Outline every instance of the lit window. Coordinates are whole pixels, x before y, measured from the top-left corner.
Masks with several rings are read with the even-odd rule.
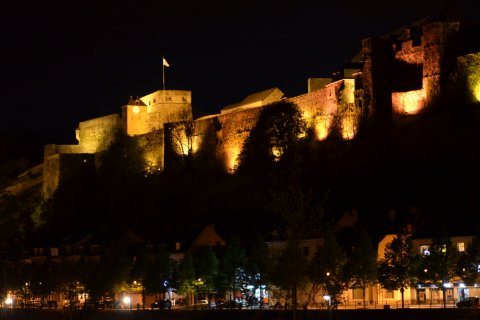
[[[180,250],[180,242],[176,242],[175,244],[175,248],[176,250]]]
[[[464,252],[465,250],[465,244],[464,242],[460,242],[456,245],[458,246],[458,251],[460,252]]]
[[[430,255],[430,250],[429,252],[430,245],[422,245],[418,248],[420,249],[420,254],[426,255]]]

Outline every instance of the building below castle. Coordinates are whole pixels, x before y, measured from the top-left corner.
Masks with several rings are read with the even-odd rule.
[[[138,140],[149,170],[163,171],[169,160],[165,156],[167,150],[172,150],[180,156],[198,152],[211,140],[215,138],[214,148],[210,151],[223,165],[226,172],[234,172],[245,140],[254,126],[263,107],[285,99],[296,104],[319,141],[325,140],[330,134],[337,134],[345,140],[355,139],[363,120],[393,125],[409,117],[429,112],[435,107],[436,103],[450,94],[455,86],[465,90],[465,98],[474,103],[480,102],[480,44],[478,40],[470,36],[472,27],[448,16],[447,12],[441,12],[379,37],[363,39],[359,53],[329,78],[308,79],[308,93],[289,98],[278,88],[273,88],[249,95],[242,101],[222,108],[219,113],[193,119],[191,91],[160,90],[141,97],[131,97],[118,113],[80,122],[76,131],[77,145],[46,145],[44,151],[42,190],[44,197],[50,197],[62,181],[82,166],[95,166],[100,152],[106,150],[119,130]]]

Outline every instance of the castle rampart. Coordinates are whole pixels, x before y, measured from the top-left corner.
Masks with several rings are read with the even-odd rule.
[[[163,170],[175,157],[167,159],[167,150],[171,150],[179,156],[187,156],[200,150],[206,150],[224,164],[226,172],[234,172],[238,164],[238,156],[248,135],[255,125],[263,107],[285,98],[299,106],[309,126],[314,129],[317,139],[322,141],[332,134],[337,134],[346,141],[356,136],[361,118],[365,115],[376,124],[390,125],[392,119],[397,120],[404,116],[426,112],[434,100],[440,97],[445,88],[451,73],[458,69],[458,75],[466,81],[472,100],[480,102],[480,53],[458,57],[457,34],[461,31],[459,22],[432,21],[425,19],[394,34],[382,37],[369,38],[362,41],[362,51],[351,64],[335,74],[331,79],[309,79],[309,92],[295,97],[286,98],[281,90],[274,88],[251,94],[238,103],[224,107],[220,113],[192,120],[191,92],[178,90],[159,90],[139,98],[131,98],[122,109],[122,116],[115,114],[81,122],[77,130],[78,146],[45,145],[44,176],[44,194],[51,194],[63,177],[70,174],[66,167],[78,168],[80,164],[93,162],[95,154],[106,149],[114,139],[114,133],[120,129],[138,140],[149,170]]]
[[[79,126],[76,132],[77,139],[79,143],[78,147],[79,147],[81,153],[96,153],[105,150],[113,140],[116,131],[122,129],[122,123],[120,118],[117,114],[113,114],[85,121],[79,123]]]

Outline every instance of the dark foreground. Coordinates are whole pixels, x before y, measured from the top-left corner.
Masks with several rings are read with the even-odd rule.
[[[116,310],[100,310],[92,311],[74,310],[70,311],[62,310],[20,309],[7,310],[3,309],[0,313],[0,319],[11,319],[66,320],[160,320],[261,320],[265,319],[284,320],[290,320],[296,318],[296,320],[415,320],[461,320],[480,319],[480,309],[427,309],[383,310],[335,310],[330,314],[327,310],[297,311],[295,317],[292,311],[276,310],[200,310],[196,311],[190,310],[159,311],[143,310],[138,311]]]

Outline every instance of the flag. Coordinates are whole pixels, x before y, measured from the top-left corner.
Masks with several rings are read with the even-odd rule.
[[[166,60],[167,59],[163,58],[163,66],[170,67],[170,66]]]

